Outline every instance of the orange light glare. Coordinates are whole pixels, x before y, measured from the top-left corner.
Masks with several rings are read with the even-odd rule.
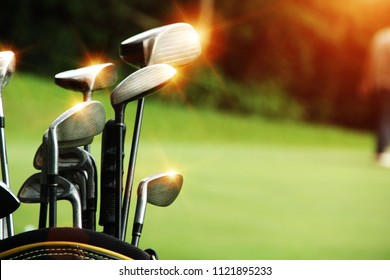
[[[107,58],[102,55],[96,54],[86,54],[86,57],[83,59],[81,67],[88,66],[92,66],[97,64],[101,64],[109,62]]]

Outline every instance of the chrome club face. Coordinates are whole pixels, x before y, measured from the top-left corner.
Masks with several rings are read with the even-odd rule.
[[[156,64],[138,70],[130,75],[117,86],[114,90],[111,95],[111,103],[114,108],[120,107],[123,112],[122,107],[131,101],[138,100],[151,94],[161,89],[169,83],[176,74],[177,72],[172,66],[165,64]],[[118,114],[122,114],[119,111]]]
[[[191,63],[201,55],[201,46],[199,37],[196,31],[190,24],[184,23],[175,23],[172,24],[152,29],[129,38],[121,43],[120,48],[120,57],[127,63],[139,67],[143,67],[149,65],[162,63],[170,65],[174,67],[182,67]]]
[[[82,209],[79,191],[76,186],[66,179],[62,177],[58,177],[58,186],[56,189],[56,196],[57,200],[68,200],[72,204],[73,214],[73,226],[80,228],[82,227]],[[41,203],[41,173],[36,173],[31,176],[26,180],[22,186],[19,191],[18,196],[21,202],[26,203]]]
[[[78,104],[59,116],[50,126],[48,130],[49,136],[51,138],[51,134],[55,134],[55,140],[58,142],[67,142],[74,141],[76,142],[84,139],[88,139],[99,134],[104,127],[105,121],[105,110],[102,104],[96,101],[91,101]]]

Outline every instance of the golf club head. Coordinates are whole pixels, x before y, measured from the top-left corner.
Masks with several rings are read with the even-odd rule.
[[[46,150],[42,158],[47,160],[41,163],[46,166],[45,174],[54,174],[53,171],[57,169],[58,151],[59,148],[71,148],[92,143],[93,137],[102,132],[105,124],[105,110],[102,104],[97,101],[89,101],[87,102],[79,103],[66,111],[62,114],[50,125],[48,130],[44,134],[43,139],[44,151]]]
[[[0,219],[5,217],[9,215],[15,211],[20,205],[20,201],[19,200],[4,183],[4,182],[0,181]]]
[[[89,139],[101,133],[105,124],[105,110],[102,104],[97,101],[90,101],[77,104],[62,114],[50,125],[49,130],[55,130],[57,143],[74,141],[76,143],[84,141],[85,139]]]
[[[144,185],[145,188],[139,191],[147,191],[147,202],[153,205],[164,207],[168,206],[174,202],[181,190],[183,182],[183,176],[176,172],[169,172],[155,175],[147,178],[141,181],[140,185]]]
[[[7,84],[11,78],[15,70],[15,56],[13,52],[11,51],[2,51],[4,52],[0,52],[0,90],[2,90]]]
[[[130,75],[119,84],[114,90],[111,95],[111,103],[114,108],[123,104],[136,100],[140,99],[149,95],[166,86],[172,79],[176,74],[176,70],[172,66],[165,64],[155,64],[138,70]]]
[[[41,173],[36,173],[32,175],[24,182],[19,190],[17,197],[23,203],[37,203],[41,202]]]
[[[82,149],[77,147],[61,149],[61,147],[58,148],[60,149],[59,156],[59,168],[62,169],[70,169],[74,168],[78,166],[84,165],[87,160],[88,160],[85,153],[78,151]],[[34,168],[38,170],[42,170],[43,164],[43,147],[44,146],[40,145],[34,157],[33,164]]]
[[[60,150],[71,149],[91,144],[93,141],[94,137],[93,136],[91,137],[85,138],[72,141],[59,141],[58,143],[58,147]],[[43,145],[40,145],[34,156],[33,163],[34,168],[38,170],[41,170],[43,165]],[[47,138],[47,136],[48,132],[46,131],[43,137],[43,138]]]
[[[57,180],[58,186],[56,189],[56,194],[57,200],[67,200],[71,202],[73,210],[73,223],[75,227],[82,228],[82,212],[80,196],[78,188],[68,180],[58,175]],[[23,184],[18,193],[18,197],[21,202],[26,203],[41,203],[41,173],[35,173],[26,180]]]
[[[191,63],[201,55],[201,46],[199,37],[196,31],[190,24],[184,23],[176,23],[152,29],[131,37],[120,44],[120,57],[127,63],[139,67],[143,67],[149,65],[162,63],[171,65],[174,67],[182,67]]]
[[[146,211],[146,207],[147,203],[158,206],[165,207],[170,205],[177,197],[182,187],[183,181],[183,176],[176,172],[168,172],[159,174],[146,178],[140,182],[137,193],[137,203],[135,215],[134,220],[132,236],[133,236],[132,243],[133,245],[138,246],[139,239],[141,235],[143,225]]]
[[[67,71],[62,72],[55,75],[55,83],[59,86],[69,90],[82,92],[86,94],[96,90],[103,89],[112,86],[116,82],[117,78],[117,74],[116,69],[114,64],[110,63],[105,63],[103,64],[98,64]],[[90,98],[84,98],[84,101],[91,101],[91,95]]]

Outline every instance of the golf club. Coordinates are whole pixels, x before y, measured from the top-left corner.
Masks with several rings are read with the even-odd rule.
[[[56,178],[58,175],[59,141],[76,141],[83,139],[88,139],[99,134],[103,130],[105,121],[105,111],[103,105],[99,102],[91,101],[81,103],[71,108],[59,116],[49,127],[43,138],[43,168],[42,172],[43,176],[42,181],[43,190],[42,191],[44,199],[46,196],[46,188],[47,190],[49,209],[49,227],[56,227],[56,191],[57,185]],[[41,203],[42,209],[44,213],[41,216],[46,212],[45,206],[48,202],[43,199]],[[40,227],[47,222],[40,220]]]
[[[89,152],[78,147],[74,148],[62,149],[59,150],[59,160],[58,162],[59,174],[79,186],[82,204],[83,214],[83,228],[95,230],[95,222],[97,203],[97,170],[95,160]],[[34,167],[40,171],[42,168],[42,146],[40,146],[34,158]]]
[[[131,74],[115,88],[111,95],[111,103],[115,112],[114,132],[116,149],[115,152],[115,188],[102,185],[101,196],[101,217],[99,224],[105,227],[104,231],[118,238],[122,238],[122,221],[121,217],[122,193],[123,158],[124,130],[124,118],[126,105],[130,102],[141,99],[153,93],[167,85],[176,74],[176,70],[171,66],[164,64],[155,64],[141,69]],[[115,215],[113,220],[112,214]],[[102,170],[102,177],[104,175]]]
[[[132,240],[131,245],[138,246],[145,218],[146,208],[147,203],[158,206],[165,207],[170,205],[177,197],[182,187],[183,182],[183,178],[181,174],[174,172],[170,172],[166,173],[163,173],[148,177],[141,181],[139,185],[137,193],[138,195],[133,227],[132,236]]]
[[[57,200],[68,200],[72,204],[73,216],[73,226],[75,227],[82,228],[82,213],[80,197],[79,191],[77,187],[69,181],[61,176],[57,176],[58,184],[56,191],[56,196]],[[26,203],[40,203],[41,199],[41,173],[35,173],[26,180],[22,186],[19,191],[18,196],[21,202]]]
[[[10,184],[8,166],[7,153],[5,135],[5,121],[3,107],[2,96],[2,92],[3,88],[7,85],[13,74],[15,70],[15,54],[11,51],[4,51],[0,53],[0,156],[1,166],[2,180],[5,185],[5,187],[10,188]],[[7,237],[13,236],[14,232],[13,224],[13,220],[12,213],[0,221],[0,239]],[[3,227],[5,222],[5,228]]]
[[[165,26],[158,27],[134,36],[122,42],[120,46],[120,56],[125,62],[136,67],[143,67],[159,63],[163,63],[168,64],[176,68],[187,66],[199,57],[201,53],[201,46],[198,34],[192,26],[186,23],[176,23]],[[144,99],[140,99],[138,103],[134,127],[132,144],[130,154],[128,170],[122,210],[122,240],[125,240],[127,226],[132,187],[134,178],[134,173],[136,161],[144,103]]]

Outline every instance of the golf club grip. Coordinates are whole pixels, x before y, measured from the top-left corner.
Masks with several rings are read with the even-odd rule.
[[[99,225],[104,226],[104,233],[113,235],[115,231],[115,226],[117,222],[115,217],[118,198],[117,199],[116,164],[116,153],[117,149],[116,144],[117,142],[116,125],[114,120],[109,120],[106,124],[102,134],[101,168],[101,187],[100,204]],[[125,156],[122,153],[122,158]]]

